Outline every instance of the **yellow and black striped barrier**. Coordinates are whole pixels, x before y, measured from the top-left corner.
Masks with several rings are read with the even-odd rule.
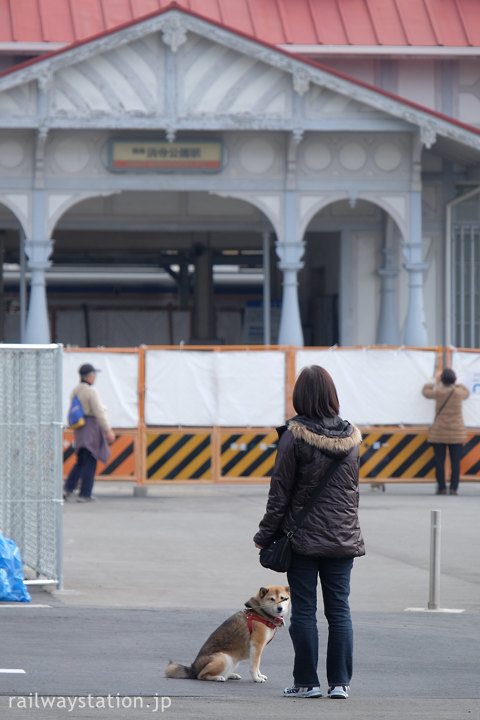
[[[116,440],[111,447],[111,457],[106,465],[98,463],[97,478],[101,480],[130,480],[140,485],[174,481],[183,482],[266,482],[270,477],[274,467],[278,439],[276,431],[270,428],[249,430],[216,428],[173,430],[147,428],[144,435],[140,432],[125,430],[118,431]],[[360,481],[384,486],[385,482],[435,482],[435,471],[433,450],[427,439],[428,428],[410,428],[376,427],[362,429],[363,441],[360,447]],[[461,479],[473,481],[480,481],[480,434],[470,431],[467,442],[463,448],[461,464]],[[76,459],[73,444],[73,432],[68,430],[64,432],[63,452],[63,474],[67,476]]]
[[[389,431],[364,432],[362,444],[360,448],[360,478],[365,479],[382,481],[386,479],[397,480],[404,480],[421,479],[427,481],[435,478],[434,456],[432,447],[427,441],[427,431],[417,432],[409,430]]]
[[[245,432],[222,432],[220,434],[220,478],[265,478],[271,475],[275,460],[277,444],[277,435],[276,431],[264,432],[259,431]]]
[[[478,481],[480,478],[480,435],[476,434],[469,434],[467,441],[463,448],[460,466],[460,473],[462,478]]]
[[[213,480],[212,471],[212,445],[210,432],[194,433],[175,431],[173,432],[147,432],[146,443],[146,482],[162,480]]]
[[[97,467],[97,478],[109,480],[137,480],[136,458],[138,437],[136,433],[122,432],[122,434],[117,434],[115,441],[110,447],[110,457],[106,464],[98,462]],[[63,447],[63,471],[64,477],[67,477],[76,460],[76,455],[73,443],[73,432],[68,430],[64,432]]]

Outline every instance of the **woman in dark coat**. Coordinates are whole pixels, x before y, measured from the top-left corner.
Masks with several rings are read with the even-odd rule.
[[[284,690],[286,697],[321,697],[318,675],[317,582],[320,577],[325,617],[328,623],[327,667],[328,693],[331,698],[347,698],[353,664],[353,632],[349,605],[350,577],[354,558],[366,554],[358,519],[359,446],[362,440],[359,429],[338,416],[339,404],[336,388],[330,375],[324,368],[314,365],[302,370],[296,382],[293,393],[293,404],[297,415],[279,430],[278,452],[272,476],[266,511],[254,540],[256,547],[264,547],[282,531],[288,531],[329,466],[335,459],[340,461],[300,528],[292,537],[293,560],[287,575],[291,593],[292,609],[290,632],[295,654],[293,673],[294,685]]]

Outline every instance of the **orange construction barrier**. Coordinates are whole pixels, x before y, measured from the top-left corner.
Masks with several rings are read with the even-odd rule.
[[[145,422],[145,345],[138,348],[96,348],[68,349],[64,352],[107,353],[138,353],[138,428],[116,430],[117,437],[108,464],[98,464],[97,480],[128,481],[140,485],[164,483],[264,483],[269,481],[275,463],[277,435],[274,428],[248,427],[235,428],[217,427],[202,428],[168,427],[146,427]],[[360,481],[383,485],[387,482],[434,482],[433,452],[427,441],[427,427],[374,426],[362,429],[364,440],[360,449],[361,457]],[[198,350],[222,352],[231,350],[248,352],[267,350],[282,350],[285,354],[285,404],[287,418],[294,414],[291,398],[296,375],[295,362],[297,348],[290,346],[190,346],[176,347],[169,346],[155,349]],[[480,481],[480,432],[470,431],[461,464],[462,480]],[[65,478],[75,461],[72,430],[65,430],[63,445],[63,469]],[[443,367],[444,348],[405,348],[419,350],[437,350],[437,368]],[[447,366],[450,360],[448,348],[445,353]]]

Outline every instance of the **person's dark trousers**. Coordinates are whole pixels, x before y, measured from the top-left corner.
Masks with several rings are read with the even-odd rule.
[[[293,675],[295,686],[307,687],[320,685],[317,671],[319,646],[317,622],[317,582],[320,577],[325,615],[328,623],[328,634],[326,668],[328,685],[349,685],[353,669],[353,631],[349,604],[350,582],[353,559],[315,558],[299,555],[294,552],[291,566],[287,574],[291,595],[292,611],[289,631],[295,652]]]
[[[76,463],[70,472],[64,486],[64,491],[71,494],[76,489],[79,479],[81,479],[80,497],[90,497],[92,493],[94,482],[97,462],[91,452],[85,448],[79,448],[77,455],[77,459]]]
[[[457,491],[459,483],[460,475],[460,462],[462,455],[462,444],[450,444],[448,445],[451,468],[450,491]]]
[[[445,475],[445,468],[446,448],[446,444],[440,443],[433,443],[434,457],[437,484],[439,492],[446,492]]]
[[[460,473],[460,462],[462,454],[462,444],[454,444],[434,443],[433,445],[438,491],[446,491],[445,474],[445,468],[446,450],[448,446],[451,466],[451,472],[450,489],[456,491],[458,488]]]

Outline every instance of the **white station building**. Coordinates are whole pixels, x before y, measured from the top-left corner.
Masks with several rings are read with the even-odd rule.
[[[0,247],[3,254],[1,333],[3,342],[43,343],[53,341],[84,347],[179,344],[250,343],[308,346],[480,346],[480,40],[471,39],[473,23],[460,26],[453,1],[440,29],[428,26],[429,42],[422,39],[427,23],[418,13],[403,22],[403,43],[389,24],[390,43],[368,33],[363,15],[347,39],[339,37],[333,18],[321,26],[323,41],[311,41],[321,3],[310,0],[312,28],[299,11],[297,35],[293,16],[289,42],[240,26],[237,15],[230,21],[193,13],[186,2],[168,5],[147,16],[135,17],[79,40],[0,40]],[[416,0],[396,0],[391,4],[401,10]],[[286,0],[268,3],[281,13]],[[349,2],[324,3],[340,10]]]

